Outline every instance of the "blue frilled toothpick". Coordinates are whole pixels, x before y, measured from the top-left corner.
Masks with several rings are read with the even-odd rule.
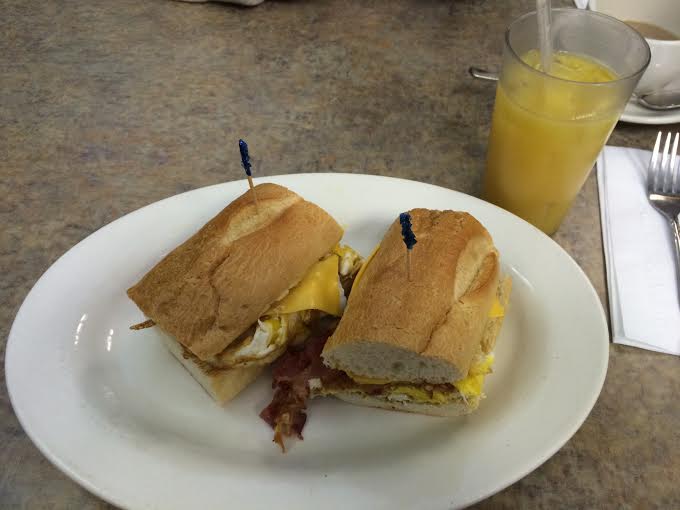
[[[247,143],[242,139],[239,139],[239,148],[241,159],[242,165],[245,171],[248,181],[250,190],[253,196],[257,212],[259,212],[259,206],[252,178],[251,165],[248,147]]]
[[[401,231],[404,243],[407,249],[406,265],[408,281],[411,281],[411,252],[417,241],[416,237],[412,230],[411,218],[410,213],[406,212],[399,215],[399,219],[401,226]]]

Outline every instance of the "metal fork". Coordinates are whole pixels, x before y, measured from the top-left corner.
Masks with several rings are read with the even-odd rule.
[[[678,289],[678,298],[680,302],[680,188],[680,178],[676,164],[679,139],[679,133],[675,134],[673,145],[670,151],[671,133],[667,134],[662,155],[659,151],[663,132],[659,132],[656,141],[648,169],[647,182],[649,201],[657,210],[669,220],[675,243],[676,267],[676,281]]]

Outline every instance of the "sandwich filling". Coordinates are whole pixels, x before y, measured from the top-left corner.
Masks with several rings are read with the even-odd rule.
[[[361,256],[350,247],[337,245],[328,256],[314,264],[299,283],[291,289],[264,314],[251,327],[220,353],[201,363],[213,369],[225,369],[255,365],[266,365],[282,354],[288,345],[295,344],[307,337],[309,333],[310,325],[323,315],[341,316],[346,304],[346,294],[351,286],[351,281],[358,271],[362,262]]]
[[[373,396],[389,402],[400,403],[411,402],[421,404],[440,405],[463,401],[471,410],[477,407],[478,402],[483,396],[483,384],[486,375],[492,372],[494,357],[492,353],[486,354],[482,353],[472,365],[466,377],[460,380],[447,384],[432,384],[426,383],[416,384],[409,382],[396,382],[366,378],[349,373],[344,381],[334,381],[329,384],[324,384],[319,380],[310,380],[310,386],[314,395],[326,396],[344,392]]]

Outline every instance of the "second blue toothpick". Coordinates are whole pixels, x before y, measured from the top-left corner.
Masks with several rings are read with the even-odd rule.
[[[411,215],[407,212],[399,214],[399,219],[401,226],[401,231],[404,243],[407,249],[406,265],[408,281],[411,281],[411,252],[417,241],[416,237],[412,230]]]

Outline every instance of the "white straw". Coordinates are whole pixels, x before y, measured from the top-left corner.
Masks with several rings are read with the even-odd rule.
[[[551,25],[551,0],[536,0],[539,43],[539,47],[541,59],[541,65],[544,72],[549,74],[551,65],[553,49],[552,50]]]

